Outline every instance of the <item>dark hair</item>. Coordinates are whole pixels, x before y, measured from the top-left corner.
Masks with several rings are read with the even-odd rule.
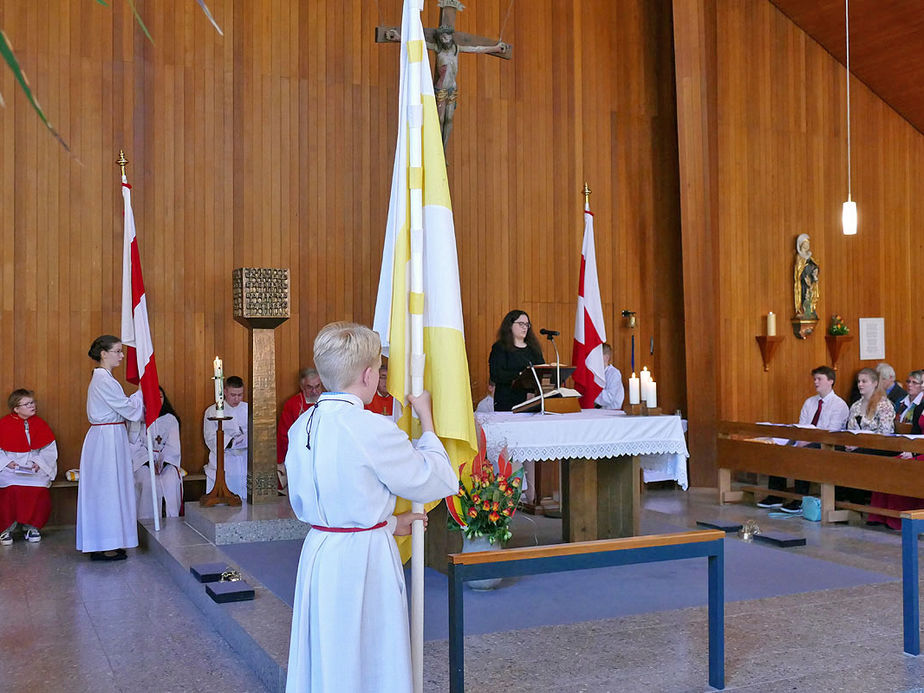
[[[101,362],[101,355],[103,351],[109,351],[117,344],[121,342],[119,338],[112,335],[101,335],[94,340],[88,352],[88,356],[96,362]]]
[[[522,310],[511,310],[503,319],[497,333],[497,340],[503,347],[506,351],[511,351],[515,348],[512,330],[513,324],[522,314],[529,318],[528,313]],[[539,353],[542,352],[541,346],[530,325],[525,338],[525,342],[529,348]]]
[[[20,388],[13,391],[8,398],[8,408],[12,411],[17,407],[22,399],[28,397],[34,397],[34,392],[30,390],[22,388]]]
[[[818,375],[822,375],[824,376],[833,383],[836,379],[836,372],[831,368],[825,365],[823,365],[813,369],[811,372],[812,376]]]
[[[238,376],[230,376],[225,379],[224,386],[228,388],[244,388],[244,382],[242,378]]]
[[[163,387],[159,385],[159,389],[164,399],[161,409],[159,413],[159,417],[169,414],[173,415],[176,419],[178,424],[178,430],[181,426],[181,420],[167,396]]]

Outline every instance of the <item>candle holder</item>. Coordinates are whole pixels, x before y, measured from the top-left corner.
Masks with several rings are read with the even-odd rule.
[[[760,348],[762,358],[765,372],[769,371],[769,367],[772,360],[779,345],[783,340],[783,336],[772,336],[760,335],[755,338]]]
[[[231,492],[226,483],[224,461],[224,444],[223,421],[230,420],[234,417],[220,415],[206,418],[217,422],[216,443],[216,474],[214,486],[211,491],[200,498],[200,507],[210,507],[216,505],[241,506],[243,501],[239,496]]]
[[[836,372],[837,368],[837,363],[842,353],[843,348],[853,340],[853,336],[848,334],[836,335],[829,334],[825,336],[827,348],[831,359],[832,367]]]

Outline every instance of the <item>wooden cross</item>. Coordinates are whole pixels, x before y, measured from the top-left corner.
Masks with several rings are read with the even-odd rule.
[[[434,71],[434,88],[440,120],[444,152],[447,148],[458,94],[457,79],[458,69],[458,52],[482,53],[506,59],[512,59],[512,46],[486,37],[455,31],[456,13],[465,8],[459,0],[439,0],[440,14],[440,28],[424,28],[424,37],[428,48],[436,54],[436,65]],[[401,43],[400,28],[380,26],[376,28],[376,43]]]

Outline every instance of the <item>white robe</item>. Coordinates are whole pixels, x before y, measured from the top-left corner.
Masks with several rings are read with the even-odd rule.
[[[165,414],[154,421],[150,427],[155,464],[155,476],[158,508],[166,504],[166,517],[178,517],[182,499],[180,432],[178,419],[171,414]],[[149,461],[146,430],[142,423],[130,436],[131,440],[136,496],[138,519],[149,519],[154,517],[151,496],[151,475],[148,465]]]
[[[621,373],[618,369],[611,365],[607,365],[604,372],[605,384],[603,389],[594,402],[604,409],[610,409],[617,410],[622,409],[624,398],[624,388]]]
[[[235,408],[225,404],[224,415],[234,418],[222,422],[225,448],[224,457],[225,479],[230,492],[239,495],[246,503],[247,495],[248,420],[248,402],[241,402]],[[208,417],[214,417],[216,409],[214,404],[206,409],[203,420],[203,435],[209,451],[208,462],[203,469],[207,479],[206,492],[210,492],[214,486],[217,465],[216,450],[217,421],[211,421]]]
[[[296,584],[288,664],[287,693],[372,692],[402,693],[411,689],[410,643],[403,568],[392,533],[394,519],[385,528],[348,534],[309,530],[301,553]],[[342,393],[324,393],[317,406],[301,415],[290,429],[286,463],[290,502],[298,518],[311,524],[328,527],[371,527],[392,517],[397,494],[412,501],[429,502],[455,493],[458,483],[442,444],[432,432],[422,435],[416,448],[390,419],[365,410],[359,397]],[[310,419],[310,439],[306,430]]]
[[[132,548],[138,545],[136,510],[132,460],[125,421],[140,421],[143,417],[143,400],[140,390],[127,398],[118,382],[106,369],[96,368],[93,372],[87,396],[87,414],[91,426],[85,438],[81,454],[78,490],[76,545],[78,550],[85,552],[105,551],[121,548]]]

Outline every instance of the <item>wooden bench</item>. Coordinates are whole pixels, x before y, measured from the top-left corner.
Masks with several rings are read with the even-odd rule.
[[[924,532],[924,510],[919,510],[902,513],[902,560],[904,652],[916,656],[920,654],[919,569],[918,546],[918,535]]]
[[[464,692],[464,581],[477,579],[520,576],[699,557],[708,557],[708,624],[709,684],[718,690],[724,687],[724,532],[713,530],[699,530],[690,532],[587,541],[545,546],[467,553],[449,554],[449,629],[450,693]]]
[[[741,501],[745,492],[762,492],[788,498],[802,498],[800,494],[746,485],[732,489],[732,472],[741,471],[798,479],[820,483],[821,489],[822,523],[848,521],[849,511],[877,514],[899,518],[903,512],[873,506],[834,500],[834,486],[842,486],[905,496],[924,498],[924,460],[904,459],[896,457],[901,451],[924,455],[924,439],[913,440],[904,437],[869,434],[835,433],[815,429],[724,421],[719,424],[717,445],[719,500],[720,504]],[[836,446],[853,446],[894,452],[894,458],[835,449]],[[774,438],[817,443],[820,448],[770,444],[758,438]]]

